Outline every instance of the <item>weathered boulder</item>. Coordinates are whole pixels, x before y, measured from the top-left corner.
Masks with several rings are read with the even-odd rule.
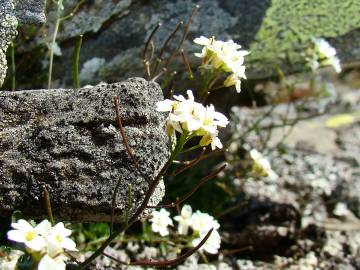
[[[239,1],[227,0],[171,0],[145,1],[124,0],[120,1],[92,1],[84,4],[74,17],[63,22],[57,40],[63,53],[59,62],[71,65],[71,56],[74,44],[72,39],[84,33],[80,67],[88,67],[92,63],[92,76],[86,76],[82,79],[91,78],[89,83],[102,81],[117,81],[121,79],[142,74],[142,62],[139,56],[146,39],[159,21],[163,23],[154,39],[155,44],[159,47],[180,20],[186,21],[191,13],[194,4],[199,4],[200,8],[193,20],[184,49],[188,52],[191,61],[199,60],[191,57],[192,53],[200,49],[192,43],[192,38],[202,35],[209,36],[214,35],[220,39],[234,39],[252,52],[246,59],[248,78],[264,78],[276,74],[276,69],[279,65],[285,72],[292,72],[304,69],[304,53],[311,44],[311,36],[324,37],[336,48],[343,63],[351,63],[360,59],[360,21],[359,17],[360,5],[359,0],[296,0],[243,0]],[[30,51],[48,43],[52,33],[56,13],[51,9],[48,15],[47,36],[39,31],[34,40],[25,42],[18,52]],[[71,74],[64,71],[61,64],[55,66],[55,78],[59,78],[63,84],[71,84]],[[64,16],[70,13],[77,1],[71,0],[65,2]],[[94,58],[104,60],[88,62]],[[22,78],[31,84],[28,77]]]
[[[168,158],[167,137],[163,127],[165,116],[154,109],[156,102],[163,99],[162,91],[156,83],[139,78],[133,78],[123,82],[112,84],[101,84],[92,88],[85,88],[78,90],[69,89],[20,91],[16,92],[0,92],[0,215],[7,215],[16,210],[21,210],[26,216],[37,217],[46,215],[42,186],[46,186],[49,192],[55,216],[63,219],[87,221],[106,221],[110,219],[112,195],[117,182],[122,179],[117,197],[116,214],[123,214],[129,185],[132,185],[133,210],[140,204],[148,188],[148,183],[140,174],[127,154],[116,126],[113,96],[119,96],[121,114],[129,143],[142,172],[149,178],[153,179]],[[158,204],[164,195],[164,187],[162,182],[155,192],[150,203]]]

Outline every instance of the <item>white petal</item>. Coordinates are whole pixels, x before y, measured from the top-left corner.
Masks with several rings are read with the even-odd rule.
[[[35,227],[35,231],[39,234],[45,236],[47,236],[50,232],[52,226],[50,222],[47,220],[43,220],[42,222]]]
[[[161,101],[156,103],[156,110],[162,112],[171,111],[173,107],[174,101],[167,99],[163,101]]]
[[[12,230],[8,231],[7,235],[8,239],[16,242],[22,243],[26,242],[25,234],[22,232],[18,230]]]
[[[181,216],[185,218],[190,218],[192,214],[192,209],[190,205],[184,205],[182,208],[181,212]]]
[[[38,236],[36,237],[30,241],[25,242],[25,245],[29,248],[35,251],[39,251],[45,247],[46,247],[47,244],[44,238],[40,236]]]
[[[27,231],[33,230],[33,226],[30,226],[32,225],[25,220],[21,219],[16,223],[12,223],[11,225],[14,229],[18,229],[18,230],[26,232]]]
[[[63,240],[63,244],[62,246],[63,248],[68,250],[71,251],[77,251],[76,247],[76,243],[71,239],[70,238],[66,238]]]
[[[66,264],[60,259],[55,260],[46,254],[43,257],[39,263],[38,266],[38,270],[65,270],[66,268]]]

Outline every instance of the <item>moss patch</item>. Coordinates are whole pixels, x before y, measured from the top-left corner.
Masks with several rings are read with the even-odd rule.
[[[249,58],[248,62],[258,74],[256,75],[261,77],[261,72],[269,73],[266,69],[274,70],[274,66],[287,67],[292,67],[304,63],[304,57],[302,53],[309,45],[311,36],[330,38],[341,36],[355,29],[360,28],[360,1],[356,0],[295,0],[272,0],[272,4],[268,10],[259,30],[250,46],[252,54]]]

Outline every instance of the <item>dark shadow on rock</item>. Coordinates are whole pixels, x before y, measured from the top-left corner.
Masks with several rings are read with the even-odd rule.
[[[248,0],[235,1],[231,0],[220,0],[219,4],[224,10],[228,12],[235,17],[238,17],[238,22],[234,26],[227,30],[232,33],[242,33],[239,37],[235,39],[238,43],[247,48],[253,40],[262,24],[262,22],[266,14],[267,9],[271,6],[271,0],[264,0],[260,1]],[[245,14],[246,16],[242,16]]]

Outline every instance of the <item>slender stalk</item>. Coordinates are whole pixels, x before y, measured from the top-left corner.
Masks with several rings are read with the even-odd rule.
[[[76,41],[76,42],[73,54],[73,81],[74,89],[78,89],[80,88],[79,71],[79,63],[81,47],[82,43],[83,35],[80,35]]]
[[[55,225],[55,221],[53,216],[51,204],[50,197],[49,193],[46,187],[47,186],[43,186],[43,191],[45,203],[46,208],[49,219],[52,225]]]
[[[61,21],[62,21],[61,17],[62,5],[62,0],[59,0],[57,3],[58,6],[57,11],[57,18],[55,24],[55,26],[52,39],[49,50],[50,56],[49,62],[48,81],[48,87],[49,91],[51,89],[52,81],[53,64],[54,58],[54,47],[56,43],[56,40],[58,33]]]
[[[181,50],[181,54],[183,62],[186,67],[190,81],[191,80],[194,78],[191,68],[191,67],[188,60],[186,55],[184,51],[185,50]]]
[[[129,226],[128,225],[129,217],[130,212],[132,208],[132,186],[130,183],[128,186],[128,198],[126,207],[125,218],[125,227]]]
[[[12,41],[11,46],[11,56],[12,72],[12,91],[15,91],[16,87],[16,73],[15,56],[15,45]]]
[[[160,52],[156,60],[155,66],[153,72],[153,74],[156,74],[159,64],[163,61],[163,55],[165,51],[168,46],[168,45],[171,40],[175,35],[183,24],[183,21],[180,21],[177,25],[173,32],[170,34],[166,40],[161,48]]]
[[[120,177],[115,187],[112,197],[112,202],[111,215],[110,230],[110,234],[113,233],[114,224],[114,220],[116,204],[116,199],[119,188],[122,182],[122,178]]]

